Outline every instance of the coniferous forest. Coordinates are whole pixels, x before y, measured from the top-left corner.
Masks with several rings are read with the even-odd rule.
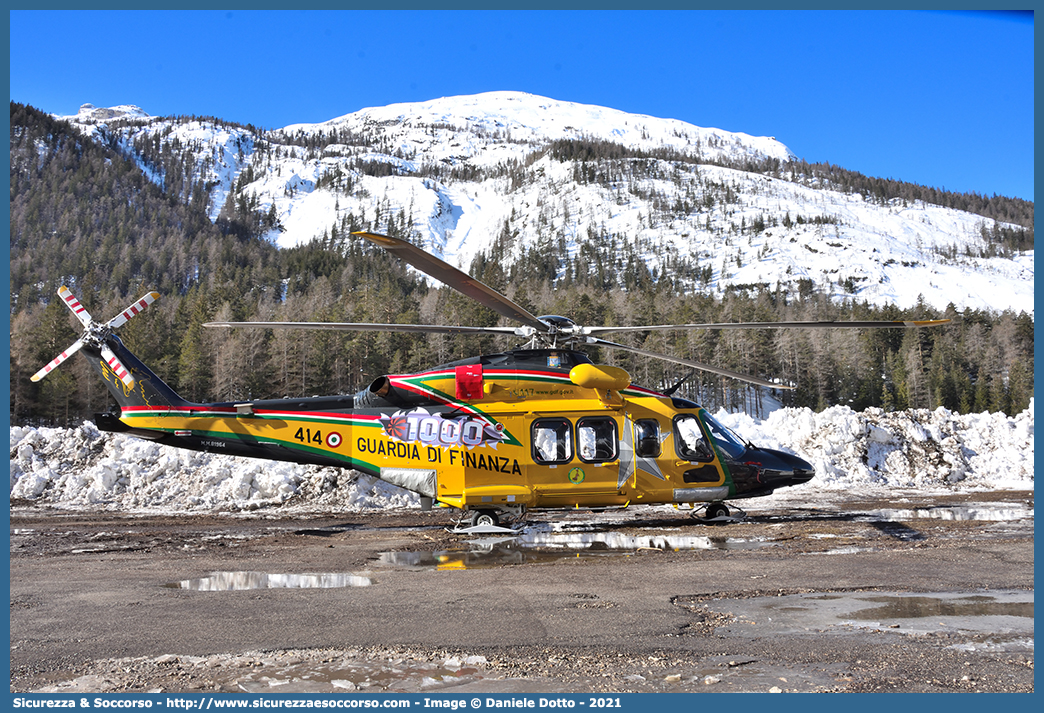
[[[140,166],[103,139],[86,138],[69,125],[32,108],[11,103],[11,424],[72,425],[110,407],[110,396],[79,356],[35,384],[28,378],[80,335],[79,325],[54,292],[66,283],[97,320],[107,320],[150,289],[161,293],[161,299],[119,330],[124,343],[183,396],[193,401],[227,401],[354,392],[381,374],[415,371],[471,355],[506,350],[516,343],[494,337],[305,331],[204,329],[204,321],[320,321],[494,325],[499,317],[448,288],[431,286],[384,252],[350,236],[350,231],[364,229],[410,238],[410,225],[395,213],[346,221],[312,244],[281,250],[259,237],[273,217],[232,196],[216,221],[208,219],[207,187],[187,171],[166,167],[163,186],[147,179]],[[609,325],[799,320],[899,320],[951,318],[951,324],[936,329],[715,331],[627,333],[617,341],[798,385],[798,389],[772,394],[785,405],[821,409],[838,404],[864,409],[946,408],[961,412],[1025,410],[1033,394],[1033,319],[1031,315],[955,309],[875,307],[853,300],[841,304],[811,289],[788,290],[760,285],[712,297],[679,287],[668,274],[652,275],[642,261],[624,251],[567,256],[552,239],[541,241],[508,266],[500,258],[513,237],[507,225],[471,267],[472,275],[538,314],[564,314],[585,325]],[[1026,223],[1026,206],[1014,201],[981,199],[864,177],[829,166],[804,164],[796,173],[856,182],[869,195],[907,194],[1003,220]],[[698,372],[678,392],[709,407],[758,412],[765,396],[759,389]],[[689,374],[684,367],[617,352],[592,350],[593,360],[627,368],[636,384],[663,389]],[[560,143],[547,148],[561,160],[584,159],[570,154],[586,148]],[[1025,249],[1025,234],[996,236],[1008,249]],[[752,171],[787,172],[787,165],[749,167]]]

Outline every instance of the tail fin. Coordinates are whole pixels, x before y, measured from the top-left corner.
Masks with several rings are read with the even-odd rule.
[[[108,335],[106,343],[132,377],[132,382],[129,386],[126,379],[120,377],[110,365],[99,348],[89,345],[84,345],[81,350],[91,366],[103,379],[122,410],[161,410],[192,405],[180,396],[142,362],[114,335]]]

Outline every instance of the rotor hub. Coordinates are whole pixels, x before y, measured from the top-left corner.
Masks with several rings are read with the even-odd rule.
[[[584,341],[579,339],[582,329],[575,321],[560,315],[545,315],[537,318],[549,328],[546,332],[535,332],[532,336],[532,345],[554,348],[566,347],[571,348]],[[561,337],[562,344],[559,343]]]
[[[100,348],[107,338],[112,335],[112,331],[107,325],[98,323],[92,320],[89,325],[86,326],[83,338],[84,343],[96,348]]]
[[[576,333],[578,326],[574,321],[566,317],[558,315],[546,315],[538,317],[540,321],[545,323],[551,328],[550,333],[555,333],[572,334]]]

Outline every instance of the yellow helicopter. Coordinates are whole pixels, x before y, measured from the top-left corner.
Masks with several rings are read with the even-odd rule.
[[[181,398],[122,344],[113,331],[160,297],[151,291],[109,322],[97,323],[64,285],[57,292],[85,327],[82,337],[31,378],[36,382],[79,350],[106,382],[121,411],[94,416],[100,430],[126,433],[176,447],[241,456],[354,469],[419,494],[423,508],[439,503],[460,509],[473,527],[488,528],[522,521],[530,509],[599,509],[644,504],[683,504],[704,509],[705,521],[730,520],[725,501],[768,495],[777,489],[807,482],[814,476],[812,465],[793,454],[754,446],[728,429],[697,403],[632,384],[626,370],[594,363],[579,348],[590,345],[623,350],[775,389],[794,387],[689,360],[611,342],[599,335],[631,331],[698,329],[926,327],[950,321],[783,322],[587,327],[561,316],[537,316],[463,272],[406,241],[369,232],[353,233],[382,247],[408,263],[521,326],[487,327],[356,323],[212,322],[205,327],[327,329],[508,335],[526,340],[523,346],[501,353],[472,357],[413,374],[382,375],[357,394],[199,404]]]

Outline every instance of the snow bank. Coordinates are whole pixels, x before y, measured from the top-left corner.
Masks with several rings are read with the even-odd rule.
[[[100,433],[92,422],[71,429],[11,427],[10,498],[35,500],[59,507],[85,509],[191,511],[240,511],[285,504],[311,510],[352,511],[414,507],[419,503],[418,496],[355,471],[251,459],[172,448],[122,434]]]
[[[888,488],[901,487],[927,488],[957,485],[974,489],[1006,490],[1033,489],[1034,435],[1033,401],[1028,409],[1013,418],[1001,413],[957,414],[943,408],[887,412],[873,407],[860,413],[839,405],[817,413],[807,409],[783,408],[761,422],[743,414],[717,413],[715,418],[758,446],[781,449],[799,454],[815,466],[817,487],[830,489],[849,490],[879,486]]]
[[[81,509],[192,511],[242,511],[274,506],[313,511],[348,511],[418,507],[419,499],[413,494],[354,471],[241,458],[169,448],[121,434],[100,433],[92,422],[71,429],[11,427],[10,498],[33,500],[59,507]],[[991,489],[1033,489],[1034,416],[1031,408],[1013,418],[1000,413],[955,414],[945,409],[884,412],[877,408],[858,413],[844,406],[817,413],[807,409],[780,409],[761,422],[741,414],[718,413],[716,418],[757,445],[793,451],[816,466],[816,488],[848,491],[898,487]]]

